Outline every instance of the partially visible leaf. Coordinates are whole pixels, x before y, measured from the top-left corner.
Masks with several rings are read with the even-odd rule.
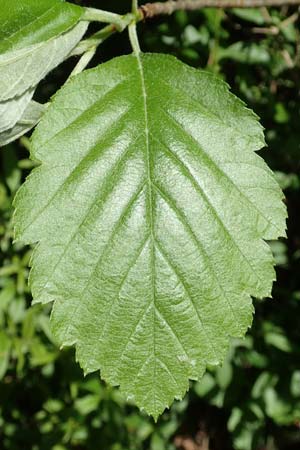
[[[265,19],[260,9],[256,8],[233,8],[231,11],[234,15],[246,21],[254,23],[258,25],[262,25],[265,23]]]
[[[7,371],[10,354],[11,345],[11,341],[4,331],[0,331],[0,380],[2,379],[6,372]]]
[[[197,395],[201,397],[203,397],[207,395],[214,389],[216,385],[216,381],[214,377],[208,372],[206,373],[205,373],[201,380],[195,384],[194,389]]]
[[[268,49],[264,48],[262,45],[258,45],[254,43],[245,46],[243,42],[239,41],[225,48],[218,48],[218,60],[226,59],[230,59],[241,63],[248,64],[266,64],[270,62],[270,55]]]
[[[272,387],[268,387],[264,393],[263,397],[266,405],[266,414],[271,418],[277,423],[281,425],[286,425],[290,424],[293,419],[296,421],[300,420],[300,411],[298,408],[294,409],[292,404],[288,400],[287,398],[280,396],[276,390]]]
[[[76,25],[82,16],[84,11],[81,7],[68,3],[63,0],[1,0],[0,29],[0,54],[26,48],[35,44],[47,41],[65,32]]]
[[[15,292],[15,287],[13,282],[9,279],[9,280],[5,286],[1,288],[0,295],[0,320],[2,320],[5,312],[7,311],[8,306],[13,298],[14,298]]]
[[[217,368],[216,373],[216,380],[218,384],[222,390],[226,390],[226,389],[230,384],[231,383],[233,374],[231,373],[233,372],[232,367],[229,360],[225,360],[222,366]]]
[[[279,22],[278,27],[282,33],[289,42],[296,43],[298,38],[298,32],[297,28],[294,23],[288,23],[284,21],[283,20],[282,24],[280,23]]]
[[[99,406],[99,400],[100,400],[98,396],[91,394],[90,394],[76,400],[75,403],[75,407],[78,412],[84,416],[91,413],[91,412],[96,410]]]
[[[45,365],[55,360],[56,356],[55,350],[50,350],[44,345],[40,339],[36,337],[32,342],[31,349],[30,360],[32,367]]]
[[[189,385],[188,380],[201,378],[207,366],[219,364],[225,358],[230,336],[242,337],[251,323],[253,310],[251,295],[259,298],[270,295],[275,274],[272,253],[265,241],[285,234],[286,209],[282,202],[283,195],[272,173],[255,151],[264,145],[263,133],[255,115],[230,93],[226,85],[212,74],[190,68],[169,55],[143,55],[118,58],[75,77],[60,90],[33,135],[31,157],[40,163],[17,194],[15,218],[16,238],[27,243],[38,243],[32,258],[31,285],[35,302],[53,302],[52,329],[61,346],[76,344],[77,358],[86,373],[100,369],[103,378],[120,389],[129,398],[156,418],[176,398],[182,398]],[[224,392],[213,400],[219,405],[223,403]]]
[[[288,352],[288,353],[292,351],[292,347],[291,344],[288,339],[285,335],[274,332],[267,332],[265,335],[265,340],[267,344],[271,345],[284,352]]]
[[[262,397],[265,391],[268,387],[273,386],[275,385],[277,381],[277,377],[266,371],[263,371],[258,377],[255,382],[252,389],[251,393],[253,398],[257,399]]]
[[[87,22],[80,22],[75,27],[63,34],[50,40],[21,49],[11,51],[4,54],[0,55],[0,101],[4,101],[20,95],[29,89],[37,85],[39,81],[45,77],[49,71],[53,69],[65,59],[80,40],[84,34],[88,26]],[[0,118],[0,122],[4,119]]]
[[[300,370],[295,370],[297,371],[293,372],[291,379],[290,388],[292,395],[299,399],[300,397]]]
[[[183,41],[186,46],[193,45],[199,42],[204,45],[208,44],[209,38],[209,33],[206,27],[202,27],[198,29],[191,25],[187,25],[184,30],[183,37],[182,35]]]
[[[45,110],[45,106],[34,101],[31,101],[22,116],[13,128],[6,130],[0,134],[0,147],[6,145],[22,136],[33,128],[39,121],[43,114]]]
[[[53,39],[24,48],[8,52],[0,56],[0,134],[0,147],[19,137],[28,131],[37,123],[40,111],[35,107],[30,106],[26,112],[25,111],[33,95],[36,84],[67,57],[86,31],[87,27],[87,22],[80,22],[70,30]],[[23,115],[26,116],[21,120]]]
[[[230,432],[233,432],[241,422],[242,416],[242,410],[236,407],[231,411],[231,414],[228,421],[228,428]]]
[[[32,98],[34,92],[34,88],[30,88],[30,89],[26,91],[18,97],[13,98],[2,102],[0,102],[0,143],[1,141],[1,133],[6,130],[9,130],[14,127],[17,122],[19,121],[27,107]]]

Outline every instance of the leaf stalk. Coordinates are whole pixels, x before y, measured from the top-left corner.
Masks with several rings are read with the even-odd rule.
[[[135,21],[134,21],[130,23],[128,29],[129,33],[129,37],[132,48],[135,55],[139,55],[141,51],[137,34],[136,23]]]
[[[91,61],[95,54],[97,49],[97,46],[93,46],[84,53],[83,54],[79,60],[75,67],[71,73],[69,79],[74,76],[82,72],[88,65],[90,61]]]
[[[123,31],[125,27],[126,29],[127,24],[124,20],[124,16],[110,12],[94,8],[85,8],[85,12],[81,20],[85,20],[90,22],[94,21],[99,22],[112,24],[116,27],[118,31]]]

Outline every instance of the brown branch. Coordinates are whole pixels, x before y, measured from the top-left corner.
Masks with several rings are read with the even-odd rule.
[[[168,0],[165,2],[148,3],[138,8],[144,18],[151,18],[160,15],[170,15],[179,10],[196,10],[207,7],[224,8],[234,8],[238,7],[240,8],[261,7],[290,5],[300,5],[300,0]]]

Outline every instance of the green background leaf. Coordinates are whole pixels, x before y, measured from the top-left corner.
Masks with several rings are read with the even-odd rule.
[[[1,0],[0,30],[0,54],[21,49],[46,41],[63,33],[77,24],[83,13],[83,9],[78,6],[59,0]]]
[[[255,153],[264,143],[262,130],[254,114],[229,92],[227,86],[212,74],[191,69],[172,57],[161,55],[124,56],[76,77],[61,90],[35,132],[31,157],[43,163],[32,174],[17,195],[15,221],[17,238],[27,243],[40,242],[34,251],[31,284],[35,302],[53,302],[52,325],[56,337],[64,345],[76,344],[77,358],[86,373],[100,369],[102,377],[113,385],[120,385],[122,391],[155,418],[176,398],[181,398],[188,387],[188,379],[198,379],[209,365],[220,364],[226,353],[230,336],[242,336],[251,323],[252,309],[251,295],[259,298],[270,295],[274,273],[272,252],[263,239],[274,239],[285,234],[285,208],[282,202],[282,194],[270,170]]]

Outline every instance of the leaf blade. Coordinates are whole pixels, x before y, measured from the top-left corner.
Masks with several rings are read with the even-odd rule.
[[[251,324],[253,310],[251,296],[270,296],[274,274],[272,254],[263,239],[274,239],[285,232],[285,209],[282,203],[282,194],[271,173],[255,152],[263,143],[263,134],[255,116],[230,94],[225,84],[211,75],[188,68],[174,58],[163,55],[142,55],[140,60],[133,56],[122,57],[77,77],[61,90],[34,134],[32,157],[44,163],[34,171],[17,196],[15,220],[17,237],[28,243],[40,241],[34,252],[31,285],[35,301],[53,302],[52,324],[55,335],[63,345],[76,344],[77,357],[85,372],[100,370],[103,378],[114,385],[120,385],[121,390],[155,418],[176,398],[181,398],[188,387],[188,379],[199,379],[208,364],[218,364],[224,359],[230,336],[242,336]],[[240,175],[239,166],[249,168]]]

